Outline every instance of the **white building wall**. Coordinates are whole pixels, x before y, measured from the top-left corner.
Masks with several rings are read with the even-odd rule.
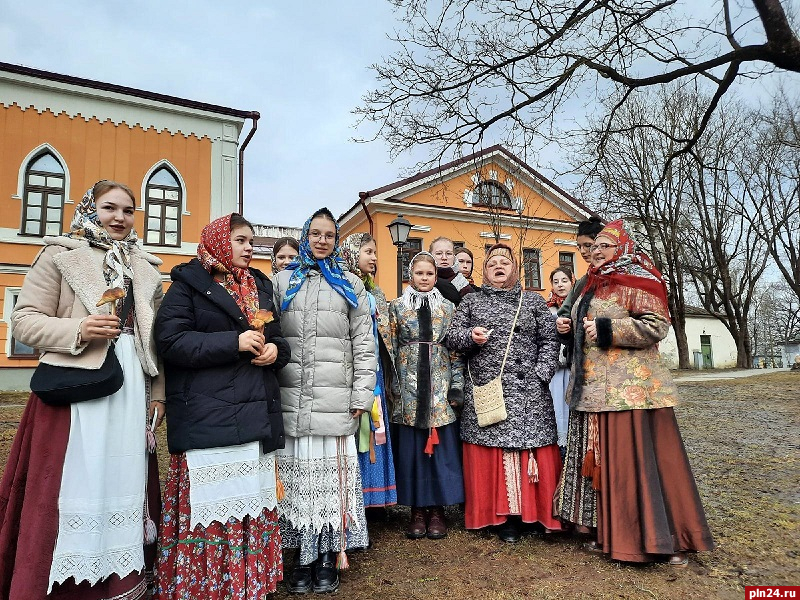
[[[783,362],[783,366],[791,368],[800,355],[800,342],[796,343],[792,343],[781,346],[781,351]]]
[[[708,317],[688,316],[686,320],[687,341],[690,360],[693,364],[693,352],[701,352],[701,335],[710,335],[711,340],[713,368],[731,368],[736,366],[737,353],[735,341],[723,323],[714,317]],[[674,329],[670,328],[668,336],[660,343],[659,348],[663,359],[669,369],[677,369],[679,364],[677,346]]]

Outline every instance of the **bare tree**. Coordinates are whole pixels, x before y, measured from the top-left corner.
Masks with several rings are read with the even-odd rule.
[[[778,269],[796,297],[800,300],[800,115],[800,101],[785,94],[778,95],[768,112],[762,116],[751,150],[736,167],[745,185],[746,196],[742,203],[742,210],[767,248]]]
[[[596,165],[587,172],[588,192],[602,207],[602,212],[610,216],[623,217],[633,221],[635,230],[667,282],[669,308],[678,350],[679,368],[690,368],[691,364],[686,336],[685,309],[686,271],[682,264],[683,245],[681,228],[685,227],[689,180],[696,172],[692,169],[690,156],[684,155],[666,165],[667,157],[676,150],[676,140],[696,127],[703,98],[687,90],[674,86],[658,90],[653,90],[630,101],[618,111],[617,118],[621,131],[607,142],[605,151]],[[604,135],[600,124],[590,135],[590,140]],[[642,123],[652,123],[654,128],[637,127]],[[578,157],[578,162],[588,162],[585,157]],[[656,182],[663,177],[662,184],[656,188]],[[592,153],[590,142],[586,153]]]
[[[769,253],[740,209],[747,188],[733,166],[751,150],[745,142],[754,125],[755,118],[752,113],[730,104],[715,116],[714,124],[693,150],[695,174],[688,179],[690,186],[689,201],[691,205],[683,231],[683,260],[704,307],[712,313],[725,315],[722,321],[737,344],[737,367],[748,368],[752,366],[752,350],[748,323],[758,282],[766,268]]]
[[[760,286],[754,296],[751,312],[750,323],[754,354],[761,354],[773,364],[776,357],[775,348],[778,344],[785,343],[800,335],[800,300],[785,280],[771,282]]]
[[[564,110],[581,110],[573,100],[578,97],[588,104],[605,101],[606,110],[602,116],[605,134],[597,140],[597,156],[602,155],[609,135],[615,132],[615,114],[641,90],[674,82],[693,83],[705,90],[707,99],[695,130],[675,140],[674,157],[690,150],[702,135],[721,100],[738,79],[759,77],[777,70],[800,72],[800,41],[781,0],[753,0],[736,5],[728,0],[714,0],[710,16],[702,17],[703,3],[674,0],[577,1],[555,0],[445,0],[437,10],[424,0],[394,0],[402,25],[392,38],[400,45],[396,53],[373,66],[379,86],[363,98],[363,104],[355,110],[360,120],[378,124],[376,137],[386,139],[395,154],[420,145],[429,145],[433,163],[450,153],[467,153],[482,145],[490,129],[499,129],[492,136],[514,150],[529,148],[536,141],[564,141],[553,120]]]

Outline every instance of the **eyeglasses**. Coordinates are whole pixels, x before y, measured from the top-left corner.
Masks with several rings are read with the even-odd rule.
[[[436,257],[440,257],[444,256],[451,257],[455,256],[454,252],[450,251],[437,251],[432,254]]]
[[[615,248],[619,245],[614,244],[600,243],[601,244],[591,245],[589,249],[593,252],[597,250],[605,251],[609,249],[610,248]]]
[[[314,241],[319,241],[324,239],[325,242],[333,242],[335,238],[335,234],[331,233],[326,233],[324,234],[320,232],[316,231],[312,231],[308,233],[309,240]]]

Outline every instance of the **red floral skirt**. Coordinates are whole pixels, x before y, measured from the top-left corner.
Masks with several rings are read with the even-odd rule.
[[[509,454],[504,458],[504,449],[463,443],[463,465],[465,496],[465,527],[470,530],[504,523],[508,515],[519,514],[525,523],[539,522],[545,527],[552,530],[561,530],[561,524],[553,515],[553,497],[560,477],[561,463],[559,448],[555,444]],[[531,462],[531,451],[535,460]]]
[[[281,541],[276,510],[264,510],[258,518],[246,517],[240,521],[231,517],[224,526],[216,521],[205,527],[199,525],[190,531],[189,474],[185,454],[170,456],[169,470],[165,487],[156,575],[156,598],[163,600],[262,600],[266,594],[273,592],[283,577]]]

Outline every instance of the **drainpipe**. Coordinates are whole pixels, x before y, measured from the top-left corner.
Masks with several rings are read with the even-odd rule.
[[[373,220],[369,212],[365,203],[365,199],[370,196],[370,192],[359,192],[359,201],[369,223],[369,233],[374,239],[374,231],[373,229],[374,225]]]
[[[238,213],[243,215],[244,193],[244,152],[248,144],[256,132],[258,125],[258,121],[260,117],[260,113],[256,111],[251,111],[249,115],[253,122],[252,128],[241,146],[239,150],[239,190]]]

